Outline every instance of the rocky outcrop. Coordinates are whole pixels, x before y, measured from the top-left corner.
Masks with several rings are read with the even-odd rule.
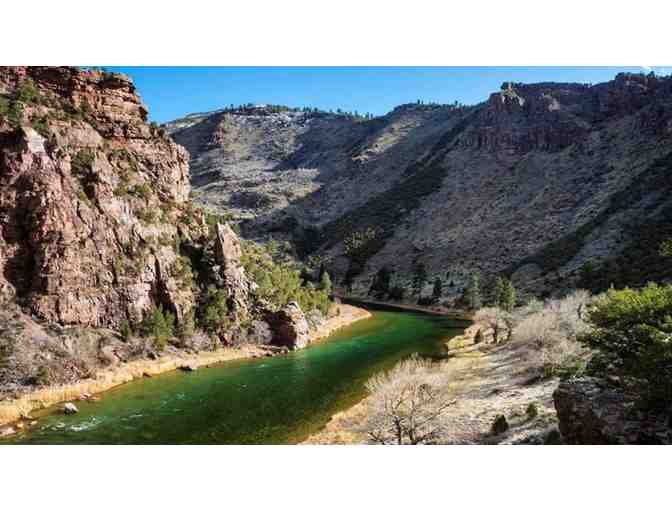
[[[654,417],[648,416],[637,410],[635,397],[626,393],[604,380],[590,377],[585,377],[561,382],[553,396],[559,422],[559,427],[565,443],[572,444],[672,444],[672,431],[663,417]]]
[[[233,313],[239,316],[244,316],[248,314],[248,296],[252,283],[247,277],[241,262],[242,252],[239,238],[228,224],[218,224],[216,228],[215,247],[215,255],[218,266],[213,266],[213,272],[220,288],[226,289],[229,300],[229,306]]]
[[[308,322],[298,303],[292,301],[280,310],[276,312],[269,312],[266,317],[266,321],[269,325],[273,333],[273,344],[283,346],[293,349],[300,349],[306,347],[310,341],[310,330]]]

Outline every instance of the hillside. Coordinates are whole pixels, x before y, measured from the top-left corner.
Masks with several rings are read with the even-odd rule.
[[[367,293],[374,276],[384,265],[393,272],[392,283],[408,286],[414,265],[423,262],[428,272],[426,293],[435,277],[441,278],[451,301],[460,296],[471,272],[479,271],[487,283],[500,272],[511,275],[518,286],[539,295],[573,286],[582,277],[584,286],[603,287],[612,282],[637,283],[649,277],[670,277],[657,258],[656,243],[670,232],[669,170],[672,154],[672,78],[621,74],[611,82],[594,85],[565,83],[505,84],[484,103],[467,107],[404,104],[383,117],[365,120],[323,113],[275,112],[259,108],[199,114],[194,124],[179,121],[168,126],[174,139],[191,153],[192,181],[200,203],[233,213],[241,222],[246,236],[285,238],[295,242],[300,255],[319,255],[341,282],[350,268],[354,293]],[[370,228],[375,237],[354,261],[344,255],[343,239]]]

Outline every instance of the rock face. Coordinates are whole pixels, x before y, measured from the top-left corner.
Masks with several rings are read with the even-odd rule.
[[[538,293],[574,286],[585,262],[612,264],[614,257],[623,254],[620,269],[640,268],[630,274],[633,285],[651,274],[651,268],[664,266],[655,262],[655,250],[641,254],[642,246],[654,246],[672,215],[670,169],[672,165],[672,78],[621,73],[611,82],[593,85],[569,83],[507,84],[477,106],[433,105],[402,105],[383,117],[365,120],[321,112],[286,112],[257,108],[199,114],[167,126],[173,137],[190,151],[193,183],[203,203],[233,211],[242,220],[243,234],[294,240],[300,253],[321,255],[339,286],[350,266],[342,241],[351,234],[373,228],[377,238],[353,275],[353,293],[367,293],[375,275],[384,265],[393,271],[392,285],[409,285],[414,263],[425,263],[429,282],[441,277],[449,301],[462,294],[472,272],[479,271],[487,285],[489,276],[502,272],[513,275],[517,287]],[[672,270],[654,277],[672,277]]]
[[[636,413],[634,399],[598,378],[585,377],[561,382],[553,397],[559,421],[559,427],[565,443],[570,444],[670,444],[672,440],[672,431],[665,422],[664,418],[648,418]]]
[[[190,290],[174,275],[178,255],[175,246],[190,188],[187,153],[146,121],[147,112],[130,81],[122,76],[73,68],[0,68],[0,96],[9,114],[0,116],[0,285],[7,288],[38,317],[61,323],[116,328],[123,319],[139,320],[154,300],[181,317],[189,310],[194,300]]]
[[[310,331],[308,322],[298,303],[293,301],[277,312],[268,313],[266,319],[273,333],[273,338],[272,342],[276,345],[285,346],[291,349],[300,349],[306,347],[310,340]]]
[[[157,354],[157,347],[150,338],[122,338],[117,334],[123,321],[138,325],[154,304],[175,315],[178,326],[193,324],[194,307],[205,302],[204,293],[212,287],[226,290],[232,330],[247,316],[249,283],[241,264],[241,246],[234,232],[191,204],[187,153],[156,125],[147,123],[147,112],[130,80],[122,75],[72,68],[0,67],[0,310],[0,395],[17,395],[26,388],[66,383],[92,376],[98,368]],[[203,334],[181,339],[179,348],[195,350],[211,349],[217,344]]]
[[[213,270],[219,279],[219,287],[226,289],[229,299],[229,307],[235,313],[247,315],[248,311],[248,297],[251,283],[248,279],[241,264],[242,252],[239,239],[228,224],[218,224],[216,228],[215,251],[216,260],[219,266],[215,266]]]

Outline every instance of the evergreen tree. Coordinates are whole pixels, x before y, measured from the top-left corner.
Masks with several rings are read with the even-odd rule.
[[[505,283],[504,278],[498,276],[495,281],[493,292],[492,302],[493,306],[498,307],[502,307],[504,298],[505,288]]]
[[[120,335],[123,341],[126,342],[131,339],[132,333],[132,329],[128,320],[124,320],[121,322],[120,329]]]
[[[420,297],[422,290],[427,279],[427,275],[426,268],[424,263],[417,263],[414,268],[414,272],[412,284],[413,292],[416,296]]]
[[[161,350],[165,347],[172,336],[174,332],[175,315],[163,309],[162,305],[157,306],[153,304],[149,312],[145,318],[142,325],[142,331],[144,336],[153,338],[156,347]]]
[[[467,305],[471,310],[475,310],[480,309],[482,305],[482,301],[480,287],[480,277],[478,273],[473,273],[468,287],[467,287],[465,295]]]
[[[389,293],[392,274],[392,272],[387,266],[383,266],[376,274],[373,281],[368,294],[378,297],[385,297]]]
[[[332,290],[332,284],[331,279],[328,272],[324,271],[320,280],[320,289],[325,292],[329,295],[331,294]]]
[[[517,295],[515,287],[510,279],[504,280],[504,284],[501,307],[506,311],[511,312],[516,305]]]
[[[440,278],[436,277],[434,281],[433,291],[432,296],[434,302],[438,302],[441,298],[443,293],[442,290],[442,282]]]

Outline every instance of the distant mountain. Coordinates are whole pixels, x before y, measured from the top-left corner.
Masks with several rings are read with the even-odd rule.
[[[220,111],[189,116],[165,125],[173,138],[191,153],[191,180],[200,202],[238,216],[245,236],[290,239],[301,256],[319,255],[339,283],[348,275],[354,293],[367,293],[376,274],[384,267],[392,271],[392,285],[408,286],[415,266],[423,263],[428,271],[427,289],[435,278],[440,278],[450,301],[459,298],[472,272],[480,272],[486,287],[496,274],[510,274],[517,286],[539,295],[577,285],[601,288],[610,284],[637,284],[649,278],[671,277],[669,265],[657,254],[658,241],[671,234],[672,202],[672,79],[646,75],[619,74],[613,81],[595,85],[565,83],[505,84],[486,101],[474,106],[404,104],[383,117],[365,119],[322,112],[283,111],[261,107]],[[366,246],[346,257],[343,240],[365,231]]]

